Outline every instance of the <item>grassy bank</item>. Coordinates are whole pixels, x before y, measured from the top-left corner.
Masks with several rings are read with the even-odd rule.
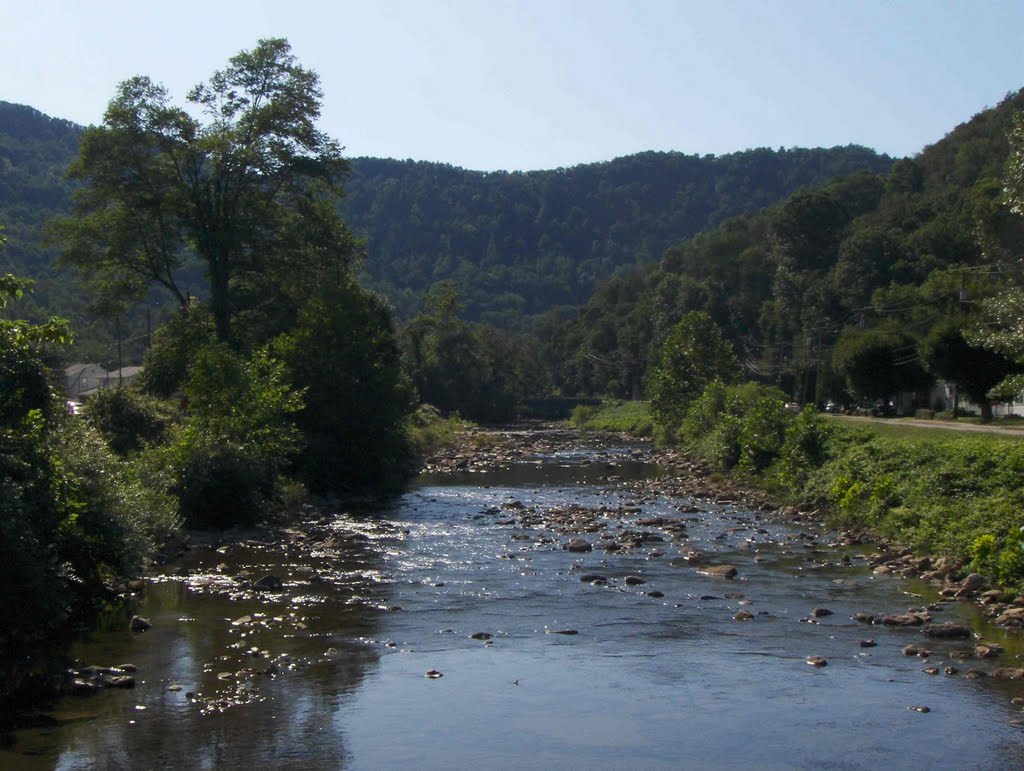
[[[628,433],[637,436],[650,436],[654,429],[647,402],[612,400],[605,402],[598,406],[581,405],[574,408],[570,421],[576,427],[588,430]]]
[[[888,541],[923,554],[940,554],[1006,587],[1024,590],[1024,443],[1015,437],[877,424],[855,425],[807,412],[797,415],[786,411],[783,393],[753,384],[726,387],[716,383],[689,407],[685,422],[677,428],[673,441],[719,470],[767,490],[783,502],[821,510],[832,526],[869,530]],[[643,423],[643,404],[615,405],[573,423],[587,429],[614,425],[616,430],[628,430],[628,422]],[[629,414],[630,421],[614,418]]]

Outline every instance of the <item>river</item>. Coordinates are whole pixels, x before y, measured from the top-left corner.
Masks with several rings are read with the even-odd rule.
[[[521,434],[521,451],[486,471],[423,474],[403,497],[374,515],[331,514],[266,535],[195,549],[150,577],[137,606],[113,615],[74,651],[81,664],[134,665],[136,686],[62,699],[50,727],[22,731],[0,753],[2,768],[265,768],[438,769],[467,768],[1019,768],[1024,767],[1024,729],[1019,724],[1024,683],[980,676],[998,666],[1017,666],[1024,651],[1017,636],[990,625],[970,602],[942,602],[935,589],[919,581],[873,573],[864,558],[871,546],[834,546],[834,535],[805,524],[786,524],[728,502],[668,496],[652,481],[665,472],[651,462],[646,448],[567,434]],[[937,620],[959,622],[1006,650],[998,660],[976,659],[973,640],[926,640],[919,629],[858,623],[855,613],[897,613],[928,607]],[[144,615],[154,626],[138,635],[127,630],[130,613]],[[728,564],[737,570],[732,579],[707,574],[707,567]],[[564,548],[575,538],[597,547],[584,553]],[[927,657],[903,655],[912,642],[930,649]]]

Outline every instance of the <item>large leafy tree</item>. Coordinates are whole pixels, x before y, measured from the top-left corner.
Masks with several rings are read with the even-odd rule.
[[[707,313],[700,311],[692,311],[686,315],[673,327],[662,346],[660,360],[653,372],[648,387],[652,414],[658,424],[669,434],[674,433],[680,425],[690,404],[699,397],[706,387],[714,381],[733,382],[739,377],[740,369],[733,347]]]
[[[322,98],[317,74],[298,65],[286,39],[268,39],[230,59],[228,66],[188,93],[189,110],[173,105],[165,88],[142,76],[123,82],[108,107],[102,125],[85,130],[71,177],[82,183],[75,196],[74,214],[57,226],[67,257],[104,296],[142,298],[154,283],[170,292],[184,309],[188,308],[189,287],[183,283],[190,260],[198,260],[205,272],[217,337],[232,342],[234,315],[262,302],[269,275],[283,281],[295,266],[353,259],[353,242],[336,211],[346,167],[339,144],[315,128]]]
[[[916,340],[898,328],[880,327],[864,330],[849,326],[840,337],[833,351],[832,365],[838,373],[845,377],[850,391],[857,396],[866,399],[888,398],[902,392],[917,391],[928,386],[930,378],[919,362]]]
[[[937,324],[923,342],[921,351],[926,367],[935,374],[954,382],[981,408],[982,418],[990,421],[992,417],[992,408],[989,393],[1003,378],[1019,369],[1011,360],[999,353],[970,343],[966,340],[962,329],[967,324],[963,319],[947,318]]]

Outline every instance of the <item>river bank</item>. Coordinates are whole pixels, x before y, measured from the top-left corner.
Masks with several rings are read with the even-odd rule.
[[[76,648],[77,670],[133,667],[134,685],[64,699],[47,727],[20,733],[13,748],[0,752],[5,768],[69,768],[92,765],[243,766],[376,768],[413,763],[425,768],[524,764],[664,768],[711,763],[719,767],[874,766],[898,756],[904,768],[1011,767],[1024,758],[1008,745],[1020,732],[1019,638],[991,625],[974,604],[948,598],[919,578],[871,567],[883,554],[853,534],[832,532],[811,513],[780,508],[766,495],[718,477],[674,451],[538,425],[467,434],[462,446],[437,455],[408,492],[373,514],[313,509],[290,525],[193,539],[180,557],[148,575],[132,603]],[[132,633],[131,617],[145,617],[151,627]]]
[[[848,526],[838,534],[835,546],[873,546],[874,552],[864,558],[875,574],[921,579],[936,587],[942,596],[975,601],[995,623],[1014,631],[1024,628],[1024,596],[1013,587],[995,585],[991,578],[973,571],[967,558],[911,549],[897,539],[886,537],[866,526],[858,526],[857,519],[830,509],[826,502],[812,507],[793,504],[808,497],[803,491],[793,491],[787,497],[767,492],[750,477],[743,478],[714,471],[707,462],[696,459],[691,452],[676,448],[658,446],[649,438],[646,423],[639,421],[645,427],[640,436],[624,432],[602,434],[608,437],[626,437],[644,447],[643,456],[666,472],[656,479],[644,481],[644,489],[648,494],[708,500],[721,505],[735,505],[750,509],[773,521],[829,527],[839,524]],[[462,438],[433,456],[424,468],[433,471],[484,471],[510,463],[531,452],[552,450],[551,439],[526,439],[514,433],[501,438],[501,434],[471,430],[462,434]],[[621,406],[613,405],[612,414],[622,412]],[[630,411],[632,421],[636,419],[636,408]],[[557,428],[559,424],[547,424],[548,429]]]

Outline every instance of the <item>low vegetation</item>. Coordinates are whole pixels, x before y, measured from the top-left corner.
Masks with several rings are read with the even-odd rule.
[[[858,425],[806,410],[796,414],[787,408],[785,395],[777,389],[753,383],[728,386],[716,380],[688,408],[674,441],[714,469],[768,490],[784,502],[819,511],[834,527],[867,530],[890,542],[927,554],[940,554],[1007,587],[1024,591],[1024,442],[1013,436],[976,434],[893,424]],[[571,422],[581,428],[649,434],[652,422],[646,403],[610,401],[599,407],[578,407]]]
[[[571,423],[577,427],[591,430],[609,432],[624,432],[636,436],[651,436],[654,426],[647,403],[636,401],[610,400],[598,406],[578,405],[572,410]]]

